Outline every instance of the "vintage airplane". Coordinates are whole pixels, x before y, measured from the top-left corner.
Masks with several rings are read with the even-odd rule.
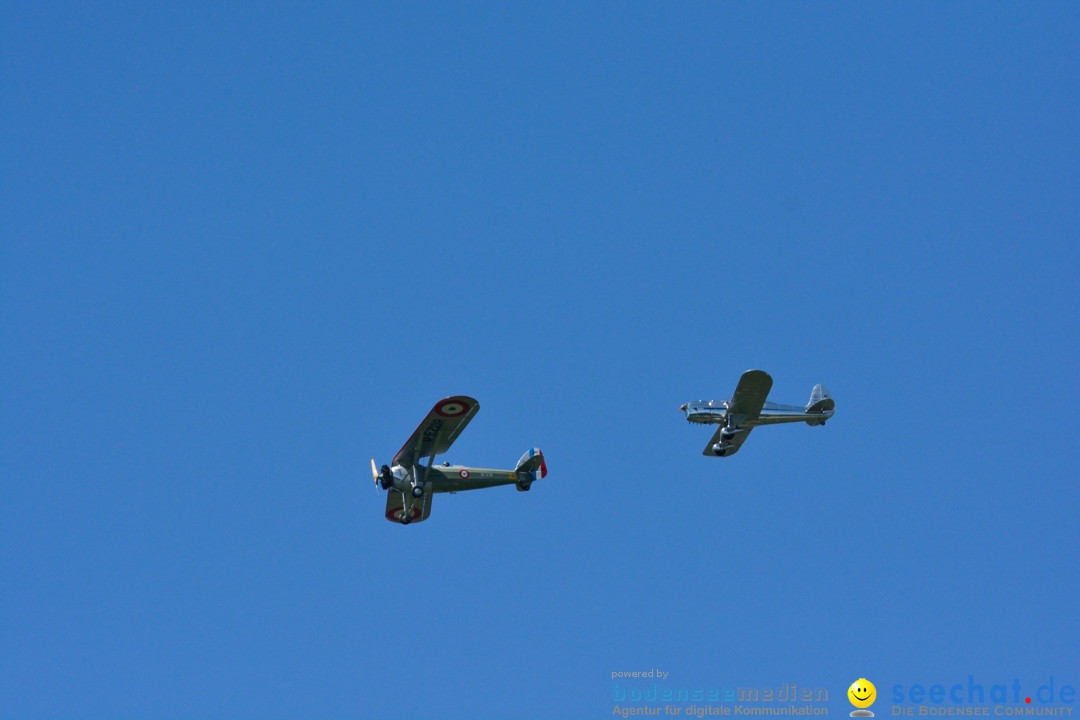
[[[439,401],[392,460],[392,464],[376,469],[375,459],[370,460],[375,486],[388,491],[385,517],[390,521],[405,524],[426,520],[430,514],[432,493],[447,493],[512,484],[520,491],[528,491],[533,482],[546,476],[547,470],[542,452],[534,447],[522,456],[514,470],[497,470],[446,464],[437,467],[433,464],[435,455],[446,452],[479,409],[478,401],[468,396],[453,396]],[[427,467],[420,462],[427,457]]]
[[[765,402],[773,382],[770,375],[760,370],[749,370],[742,375],[731,401],[722,402],[704,401],[684,404],[680,408],[691,422],[720,425],[703,451],[706,456],[728,456],[737,452],[753,428],[762,425],[803,421],[810,425],[823,425],[834,413],[835,403],[826,388],[820,384],[814,386],[809,403],[804,407]]]

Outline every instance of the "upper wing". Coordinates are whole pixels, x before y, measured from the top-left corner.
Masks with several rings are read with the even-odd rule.
[[[729,425],[733,427],[739,427],[745,424],[752,426],[758,418],[772,385],[772,378],[768,373],[758,370],[749,370],[742,375],[729,405],[728,415]]]
[[[479,409],[479,404],[475,399],[465,396],[452,396],[439,401],[428,414],[394,458],[393,464],[409,468],[424,458],[446,451]]]
[[[742,375],[731,400],[728,405],[727,423],[718,428],[703,451],[704,456],[727,456],[736,453],[757,423],[760,414],[772,385],[772,377],[763,371],[757,370],[749,370]]]

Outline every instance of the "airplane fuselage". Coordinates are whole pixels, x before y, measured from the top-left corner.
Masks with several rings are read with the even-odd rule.
[[[391,468],[394,489],[400,492],[410,490],[413,485],[413,471],[417,472],[419,483],[427,493],[453,493],[461,491],[521,483],[531,483],[533,477],[528,473],[518,473],[512,470],[494,469],[442,464],[429,468],[417,465],[410,469],[398,465]]]
[[[761,425],[791,422],[806,422],[812,425],[823,424],[833,413],[832,411],[808,412],[803,407],[766,402],[762,408],[757,418],[740,422],[740,427],[754,427]],[[682,406],[688,421],[703,424],[728,424],[729,401],[698,401]]]

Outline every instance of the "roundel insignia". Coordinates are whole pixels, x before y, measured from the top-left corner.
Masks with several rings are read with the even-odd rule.
[[[465,414],[469,411],[470,407],[468,403],[455,399],[448,399],[439,403],[435,408],[435,412],[441,416],[446,417],[458,417]]]
[[[421,516],[421,507],[414,507],[407,511],[404,507],[391,508],[385,513],[385,517],[392,521],[397,522],[409,515],[411,520],[415,520]]]
[[[459,477],[460,475],[461,479],[466,480],[469,478],[470,474],[468,470],[463,469],[459,472]]]

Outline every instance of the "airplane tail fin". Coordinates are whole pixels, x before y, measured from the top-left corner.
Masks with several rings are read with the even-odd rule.
[[[519,491],[528,491],[533,481],[541,479],[547,475],[547,468],[542,451],[536,447],[526,452],[519,460],[515,469],[519,479],[517,485]]]
[[[828,418],[832,416],[835,407],[835,403],[831,395],[825,386],[821,384],[817,384],[813,388],[810,399],[806,407],[805,412],[809,414],[814,414],[818,416],[807,420],[807,424],[812,425],[823,425]]]

